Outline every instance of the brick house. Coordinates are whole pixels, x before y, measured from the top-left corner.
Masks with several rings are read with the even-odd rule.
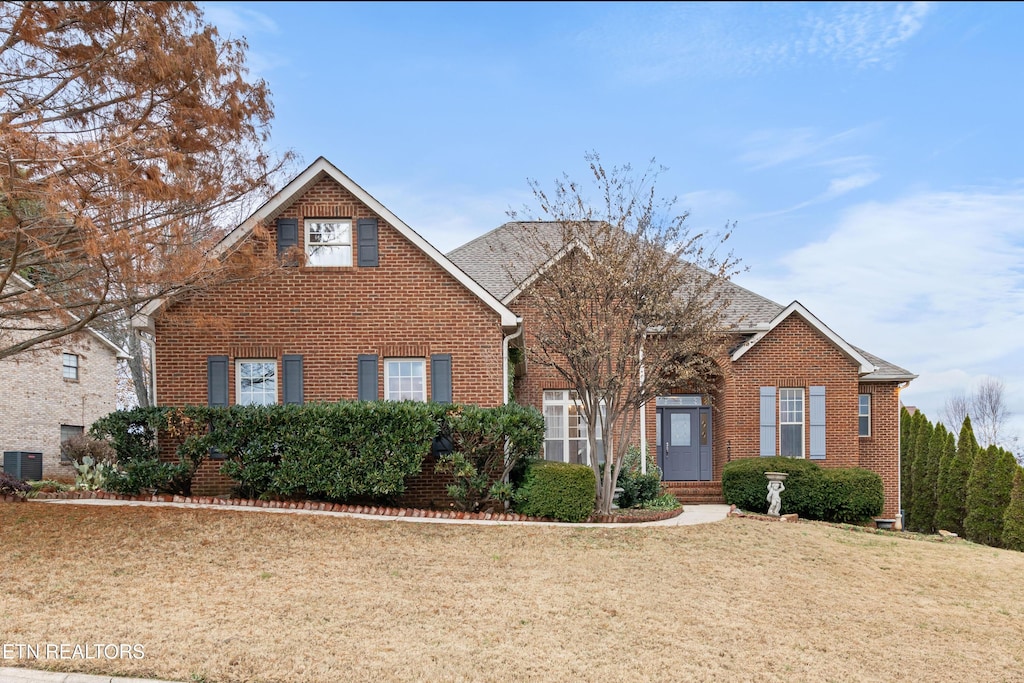
[[[133,322],[155,336],[155,395],[158,406],[215,405],[351,400],[404,399],[499,405],[507,400],[508,338],[519,329],[520,320],[501,302],[327,160],[319,158],[220,242],[217,255],[230,255],[231,249],[263,225],[269,234],[266,244],[277,250],[281,265],[268,275],[250,281],[227,284],[180,301],[153,301]],[[407,488],[406,502],[420,504],[442,503],[445,488],[429,464]],[[225,493],[230,485],[215,461],[204,463],[192,486],[196,494]],[[305,258],[293,257],[297,249]]]
[[[826,467],[865,467],[882,476],[886,500],[882,517],[895,518],[899,515],[899,389],[917,376],[846,342],[796,300],[786,307],[726,281],[730,306],[724,321],[732,342],[728,356],[715,359],[722,376],[711,395],[689,394],[684,387],[647,405],[639,416],[642,452],[653,447],[668,488],[688,501],[721,501],[722,466],[734,458],[779,455],[811,459]],[[529,262],[531,250],[522,244],[523,233],[540,231],[548,243],[555,243],[558,231],[554,224],[526,224],[512,221],[448,253],[449,258],[525,320],[525,344],[530,345],[528,290],[519,283],[540,264]],[[547,427],[545,458],[570,462],[587,462],[586,424],[563,380],[546,367],[531,367],[516,380],[516,399],[543,410]]]
[[[508,223],[445,256],[324,158],[320,158],[222,240],[217,253],[224,256],[263,226],[268,233],[267,248],[276,248],[280,265],[271,274],[254,280],[229,284],[183,300],[153,302],[133,322],[155,336],[155,386],[158,405],[280,403],[350,399],[402,399],[452,401],[492,406],[508,401],[509,346],[530,344],[528,315],[514,269],[529,273],[533,264],[507,264],[517,242],[521,224]],[[899,388],[915,376],[848,344],[797,302],[784,307],[728,282],[732,301],[728,332],[736,339],[730,356],[717,361],[727,371],[710,397],[680,393],[664,396],[641,412],[642,449],[653,443],[667,482],[685,495],[721,499],[721,468],[732,458],[782,454],[813,459],[826,466],[864,466],[881,474],[886,490],[885,517],[896,517],[899,509]],[[516,399],[544,411],[547,427],[545,457],[559,460],[586,460],[585,432],[567,388],[552,375],[520,363],[516,369]],[[444,505],[443,484],[429,463],[408,488],[406,503]],[[198,493],[222,493],[230,484],[210,461],[199,473],[192,489]]]
[[[70,462],[62,456],[62,441],[84,433],[94,421],[116,409],[117,377],[118,360],[128,358],[123,349],[92,328],[86,327],[80,332],[37,346],[0,360],[0,374],[6,387],[0,394],[0,451],[9,452],[42,453],[42,478],[73,481],[76,473]],[[15,337],[20,334],[17,329],[5,330]],[[18,286],[32,287],[27,282],[21,281]]]

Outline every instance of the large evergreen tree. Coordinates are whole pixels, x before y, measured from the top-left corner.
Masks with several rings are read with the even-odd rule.
[[[948,527],[951,525],[963,527],[963,518],[956,518],[955,498],[950,496],[949,483],[949,478],[956,461],[956,439],[950,431],[946,435],[946,445],[942,452],[942,460],[939,464],[939,477],[935,485],[935,528],[954,532],[963,535],[963,531]]]
[[[944,469],[940,469],[940,476],[938,488],[938,507],[936,515],[936,524],[938,528],[947,530],[963,536],[967,507],[966,503],[969,478],[978,446],[974,435],[970,418],[966,417],[963,422],[957,442],[955,452],[952,457],[948,457],[944,464]]]
[[[909,508],[912,495],[911,472],[913,459],[914,431],[916,424],[916,414],[912,416],[905,407],[901,407],[900,430],[900,458],[901,506],[906,512]]]
[[[922,495],[918,496],[915,501],[919,509],[920,532],[931,533],[936,532],[935,520],[937,508],[937,483],[940,464],[946,448],[948,432],[942,423],[938,423],[933,426],[928,442],[927,457],[925,464]]]
[[[1024,551],[1024,467],[1018,466],[1015,471],[1010,501],[1004,514],[1004,520],[1002,536],[1002,543],[1004,547],[1019,551]]]
[[[930,491],[928,486],[931,450],[930,446],[934,426],[919,412],[918,423],[915,428],[913,461],[911,468],[911,486],[912,494],[908,509],[908,528],[912,531],[928,533],[932,531],[931,527],[934,522],[934,485]]]
[[[998,547],[1002,544],[1003,523],[1004,515],[1009,503],[1015,469],[1018,465],[1010,452],[993,445],[985,449],[980,449],[976,455],[968,486],[967,513],[964,526],[967,537],[975,542]]]

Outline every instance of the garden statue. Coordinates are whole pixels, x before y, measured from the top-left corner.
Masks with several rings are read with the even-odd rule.
[[[768,515],[775,516],[779,516],[781,508],[781,492],[786,489],[782,481],[773,480],[768,482],[768,490],[767,501],[769,502]]]

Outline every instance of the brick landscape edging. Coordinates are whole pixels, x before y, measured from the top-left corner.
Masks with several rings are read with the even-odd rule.
[[[436,510],[365,505],[336,504],[313,501],[291,501],[226,498],[202,496],[187,496],[164,494],[130,496],[100,491],[69,491],[56,493],[38,493],[30,499],[8,495],[3,497],[3,502],[16,502],[28,500],[56,500],[101,499],[131,502],[155,502],[212,505],[231,507],[246,507],[352,513],[384,516],[471,520],[551,522],[556,520],[532,517],[515,513],[477,513],[452,510]],[[661,521],[681,514],[683,507],[646,516],[624,514],[594,516],[585,521],[592,523],[635,523]]]

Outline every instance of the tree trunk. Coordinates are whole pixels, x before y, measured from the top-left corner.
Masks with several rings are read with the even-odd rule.
[[[128,335],[128,349],[130,356],[127,362],[139,407],[145,408],[150,407],[151,403],[150,399],[148,363],[149,357],[149,351],[148,346],[143,346],[139,333],[132,329]]]

